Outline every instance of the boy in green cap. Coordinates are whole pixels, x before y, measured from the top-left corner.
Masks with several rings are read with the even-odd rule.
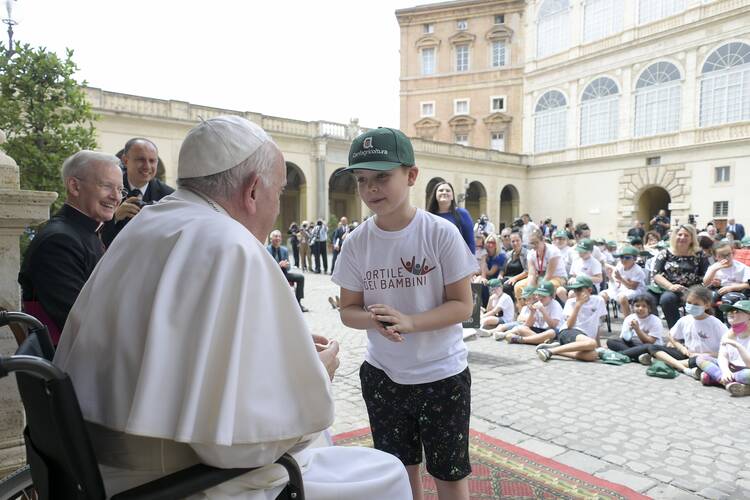
[[[530,307],[531,313],[524,323],[515,327],[507,334],[505,339],[508,343],[537,345],[542,344],[554,338],[563,319],[563,310],[559,303],[554,299],[555,287],[553,283],[545,280],[541,280],[534,292],[536,300]]]
[[[532,285],[528,285],[523,288],[519,297],[516,302],[516,307],[520,309],[515,321],[503,323],[499,325],[493,330],[491,332],[495,341],[499,341],[504,340],[508,332],[517,326],[523,324],[532,313],[531,309],[531,305],[535,302],[537,298],[534,294],[536,287]]]
[[[573,290],[575,296],[567,301],[563,312],[564,316],[563,328],[555,338],[560,345],[552,347],[541,346],[536,352],[540,360],[547,362],[553,355],[559,355],[583,361],[598,361],[598,354],[595,350],[598,346],[598,332],[602,319],[606,314],[605,302],[597,295],[592,295],[594,283],[587,275],[579,275],[567,288]]]
[[[365,360],[360,369],[362,393],[367,407],[375,448],[398,456],[407,468],[414,499],[422,499],[420,464],[424,447],[428,472],[435,478],[439,499],[469,499],[468,477],[471,471],[468,449],[471,382],[461,323],[471,315],[473,308],[470,279],[478,270],[477,263],[455,225],[444,219],[410,205],[410,189],[415,183],[418,173],[411,142],[401,131],[378,127],[355,138],[349,152],[349,167],[340,171],[353,173],[362,200],[375,215],[350,234],[342,247],[332,279],[340,288],[340,316],[347,327],[367,331],[368,340]]]
[[[593,239],[580,239],[574,248],[580,258],[573,260],[569,274],[568,284],[574,283],[577,276],[582,275],[588,276],[593,282],[596,288],[603,280],[603,276],[602,263],[592,256],[595,247]],[[568,292],[567,287],[561,286],[556,291],[557,296],[563,304],[573,295]]]
[[[492,279],[487,282],[490,294],[486,310],[481,317],[481,327],[479,333],[480,336],[491,336],[490,330],[500,324],[514,321],[515,306],[510,296],[504,293],[502,280],[498,279]]]
[[[620,260],[614,268],[609,268],[610,274],[609,288],[600,293],[606,304],[610,299],[614,299],[618,303],[624,317],[630,315],[630,299],[635,296],[646,291],[646,275],[643,269],[635,263],[639,256],[639,252],[634,246],[626,245],[616,257]]]

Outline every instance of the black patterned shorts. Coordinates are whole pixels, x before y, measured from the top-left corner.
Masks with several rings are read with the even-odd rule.
[[[375,448],[393,455],[400,459],[404,465],[415,465],[422,462],[422,447],[425,451],[427,471],[435,478],[446,481],[457,481],[471,474],[468,446],[469,441],[471,377],[468,366],[463,372],[439,381],[424,384],[404,385],[392,381],[383,371],[364,361],[360,369],[360,377],[363,396],[367,407]]]

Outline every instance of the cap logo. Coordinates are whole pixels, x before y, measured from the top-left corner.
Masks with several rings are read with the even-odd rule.
[[[362,144],[363,149],[368,149],[372,148],[372,137],[366,137],[363,141],[363,146]]]

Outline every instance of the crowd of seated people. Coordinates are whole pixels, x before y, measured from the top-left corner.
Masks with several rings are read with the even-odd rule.
[[[589,225],[566,220],[565,229],[558,230],[547,219],[540,229],[527,214],[497,235],[480,231],[492,223],[486,220],[475,227],[475,249],[482,272],[474,279],[485,288],[480,334],[513,344],[536,345],[536,354],[542,362],[560,356],[585,361],[596,361],[611,350],[646,366],[658,361],[707,385],[723,386],[733,396],[750,395],[750,266],[750,237],[738,238],[735,231],[745,230],[732,219],[723,235],[712,222],[699,233],[692,224],[671,225],[664,211],[651,221],[652,229],[647,231],[638,220],[622,242],[593,237]],[[619,337],[602,339],[600,329],[610,310],[619,312],[624,317]]]

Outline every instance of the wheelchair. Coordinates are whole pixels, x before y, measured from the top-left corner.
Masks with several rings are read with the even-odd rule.
[[[54,348],[45,326],[34,317],[23,313],[2,311],[0,315],[0,326],[14,326],[14,333],[21,343],[14,356],[0,357],[0,378],[15,373],[28,424],[23,432],[28,464],[0,481],[0,500],[13,499],[57,499],[98,500],[107,498],[95,455],[72,383],[68,375],[50,362],[54,354]],[[112,500],[133,500],[180,499],[218,485],[255,469],[221,469],[198,464],[111,496]],[[293,457],[285,453],[276,463],[283,466],[289,474],[289,481],[277,498],[284,500],[305,500],[301,471]],[[19,338],[18,324],[28,328],[24,338]]]

